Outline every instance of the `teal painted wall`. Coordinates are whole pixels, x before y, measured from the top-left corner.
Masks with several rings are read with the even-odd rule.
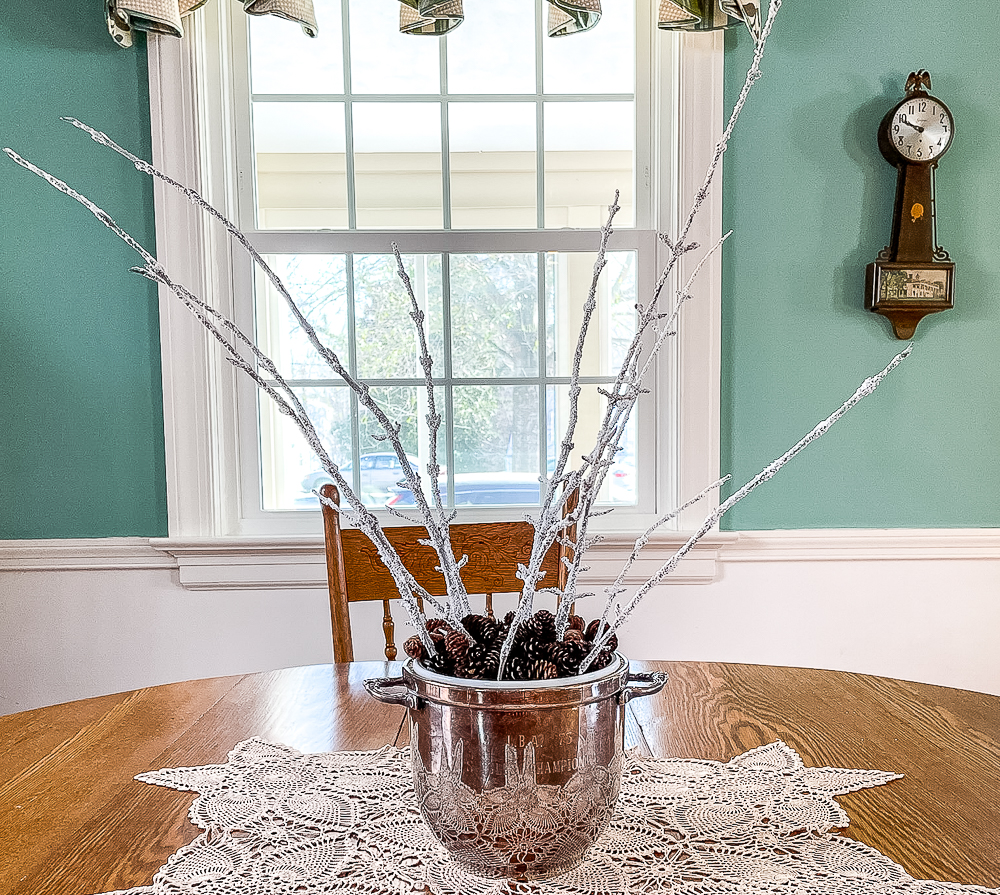
[[[167,529],[156,291],[127,270],[138,258],[81,207],[0,155],[0,211],[4,219],[0,248],[0,538],[36,538],[164,535]],[[144,44],[129,52],[113,45],[102,22],[102,2],[47,0],[0,16],[0,142],[64,179],[97,202],[148,247],[154,244],[152,190],[150,184],[125,162],[58,118],[71,115],[113,135],[116,140],[147,158],[150,151],[149,108]]]
[[[949,105],[956,119],[955,141],[937,172],[938,240],[956,262],[955,309],[924,319],[916,330],[913,355],[871,396],[771,480],[735,507],[722,523],[728,529],[908,527],[991,527],[1000,525],[1000,380],[996,360],[1000,328],[998,226],[1000,198],[1000,57],[996,29],[979,4],[851,0],[835,3],[785,0],[767,49],[763,70],[725,157],[724,222],[735,231],[724,252],[722,466],[742,484],[845,400],[866,376],[878,370],[901,348],[885,320],[863,309],[864,267],[889,240],[896,171],[882,159],[875,142],[876,127],[887,109],[901,97],[907,73],[923,67],[931,71],[933,92]],[[726,34],[726,91],[730,107],[741,86],[751,52],[750,36],[741,29]]]
[[[1000,55],[988,20],[955,17],[962,5],[905,0],[883,5],[851,0],[838,4],[785,0],[764,64],[764,70],[725,158],[725,224],[736,231],[724,252],[723,467],[742,483],[834,408],[900,348],[884,321],[862,309],[863,267],[887,241],[895,175],[875,148],[875,128],[913,68],[929,68],[935,90],[957,118],[957,139],[938,171],[939,239],[957,263],[956,308],[920,323],[914,355],[871,397],[723,520],[726,529],[1000,526],[1000,381],[994,361],[1000,326],[995,284],[1000,280],[997,234]],[[0,206],[6,219],[0,255],[0,539],[165,535],[166,515],[155,290],[126,272],[136,258],[82,209],[6,159],[0,159]],[[111,44],[92,2],[50,0],[0,20],[0,141],[73,183],[104,206],[148,247],[153,243],[152,188],[126,164],[57,119],[64,114],[82,118],[147,157],[150,148],[144,47],[124,52]],[[733,100],[750,56],[749,35],[733,30],[726,34],[726,95]]]

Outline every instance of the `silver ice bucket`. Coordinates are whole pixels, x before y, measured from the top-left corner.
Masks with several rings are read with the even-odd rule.
[[[628,661],[618,655],[605,669],[570,678],[531,682],[466,680],[434,673],[410,659],[400,677],[367,680],[364,685],[375,699],[408,707],[415,791],[423,818],[456,862],[471,873],[488,878],[539,879],[557,875],[575,867],[610,822],[618,795],[623,761],[624,709],[629,699],[656,693],[666,684],[666,674],[630,674]]]

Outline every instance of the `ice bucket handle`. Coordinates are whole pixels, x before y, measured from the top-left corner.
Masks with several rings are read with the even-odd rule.
[[[399,704],[415,710],[419,707],[419,698],[415,692],[407,687],[402,676],[393,678],[374,678],[365,680],[364,685],[369,694],[381,702],[391,704]]]
[[[622,706],[633,699],[652,695],[662,690],[668,679],[668,675],[662,672],[642,673],[629,672],[627,686],[622,689],[618,695],[618,701]],[[643,685],[638,687],[630,686],[637,683]]]

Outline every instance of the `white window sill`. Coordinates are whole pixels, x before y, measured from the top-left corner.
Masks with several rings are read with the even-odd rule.
[[[318,588],[327,585],[324,544],[320,537],[270,538],[206,539],[162,538],[150,540],[149,545],[175,559],[182,586],[194,590],[241,589]],[[705,537],[682,562],[666,583],[677,584],[706,584],[716,580],[721,549],[737,540],[737,534],[715,533]],[[588,570],[583,579],[586,586],[598,586],[613,582],[634,544],[634,535],[613,534],[607,536],[587,553]],[[644,550],[645,556],[635,563],[626,580],[630,584],[639,584],[651,576],[668,556],[684,542],[685,536],[677,532],[653,538]]]

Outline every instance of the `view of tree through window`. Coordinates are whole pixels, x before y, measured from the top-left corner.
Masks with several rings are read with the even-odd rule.
[[[428,341],[435,359],[436,403],[446,417],[438,445],[439,461],[451,471],[456,503],[478,503],[480,490],[499,496],[506,488],[513,503],[537,500],[538,476],[555,458],[568,410],[568,385],[581,292],[585,295],[595,255],[583,253],[403,256],[427,318]],[[403,442],[418,465],[426,461],[425,394],[408,302],[391,255],[278,255],[268,259],[292,290],[321,339],[338,353],[354,374],[368,383],[391,417],[403,423]],[[292,317],[274,295],[259,303],[258,333],[298,387],[336,462],[384,452],[375,423],[367,419],[353,396],[314,353]],[[634,252],[610,253],[595,326],[584,360],[580,445],[592,436],[603,408],[596,386],[607,382],[632,334],[636,296]],[[293,429],[273,414],[271,422],[281,433],[270,440],[273,451],[281,451],[282,506],[311,506],[310,490],[325,480],[308,448]],[[609,490],[608,499],[623,502],[634,500],[634,463],[629,440]],[[395,482],[369,481],[355,465],[356,483],[373,506],[398,496]],[[442,300],[447,280],[449,301]]]

